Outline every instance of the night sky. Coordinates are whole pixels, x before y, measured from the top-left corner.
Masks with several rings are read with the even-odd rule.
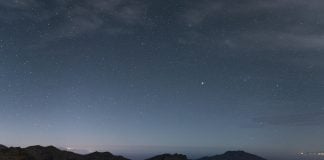
[[[300,152],[316,152],[324,150],[324,0],[90,0],[0,0],[0,143],[10,146],[51,145],[75,149],[86,152],[97,150],[106,150],[135,159],[166,152],[187,154],[191,158],[222,153],[227,150],[243,150],[269,158],[280,158],[293,157]]]

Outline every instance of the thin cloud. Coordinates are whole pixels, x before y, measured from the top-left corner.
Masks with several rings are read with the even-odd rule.
[[[303,54],[304,56],[301,64],[305,67],[312,66],[323,68],[322,62],[324,57],[316,55],[315,59],[313,55],[324,50],[324,33],[322,29],[324,25],[324,18],[322,13],[324,6],[324,1],[318,0],[305,1],[301,0],[248,0],[244,1],[238,0],[230,1],[220,0],[216,1],[212,0],[203,0],[201,1],[188,1],[184,10],[178,17],[179,20],[188,26],[183,35],[179,38],[178,43],[185,45],[195,45],[211,49],[231,52],[237,56],[248,53],[251,55],[262,54],[266,59],[268,52],[279,52],[283,54]],[[284,59],[289,63],[295,64],[294,60]]]
[[[206,22],[207,18],[209,20],[216,19],[223,16],[229,16],[234,15],[238,17],[246,16],[251,14],[258,15],[265,13],[271,14],[275,16],[279,14],[287,14],[288,17],[289,12],[300,12],[294,16],[304,15],[309,16],[309,10],[316,11],[321,11],[324,5],[324,2],[320,0],[302,1],[304,0],[248,0],[244,1],[238,0],[229,1],[221,0],[217,1],[211,0],[203,0],[201,1],[189,1],[186,6],[187,6],[180,18],[181,19],[188,23],[199,25]]]
[[[75,2],[71,1],[53,0],[51,4],[35,0],[29,0],[25,1],[20,0],[16,1],[0,1],[0,7],[6,9],[6,15],[1,15],[2,22],[6,23],[10,23],[14,22],[19,23],[19,21],[32,21],[40,23],[48,23],[52,28],[44,34],[39,41],[43,43],[54,41],[64,38],[71,38],[81,36],[86,33],[94,32],[100,30],[108,34],[130,33],[125,31],[131,28],[131,26],[138,25],[143,25],[143,17],[145,17],[145,4],[139,1],[119,0],[103,0],[87,1],[84,0]],[[54,19],[59,19],[59,23],[55,24],[49,23]],[[114,26],[110,25],[114,23]]]

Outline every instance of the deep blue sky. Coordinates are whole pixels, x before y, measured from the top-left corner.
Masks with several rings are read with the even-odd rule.
[[[227,150],[244,150],[270,158],[274,157],[279,158],[292,157],[300,151],[324,151],[324,105],[324,0],[149,0],[0,0],[0,143],[11,146],[25,146],[37,144],[73,148],[90,151],[97,150],[107,150],[132,157],[142,157],[165,152],[178,152],[187,154],[191,157],[196,157],[221,153]]]

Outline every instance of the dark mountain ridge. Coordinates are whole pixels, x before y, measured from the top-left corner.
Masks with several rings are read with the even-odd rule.
[[[5,146],[0,144],[0,150],[8,148]]]
[[[161,154],[163,155],[159,155],[146,159],[147,160],[188,160],[186,155],[178,154],[172,154],[174,155],[168,154]]]
[[[43,146],[32,146],[24,148],[16,147],[8,147],[1,145],[0,146],[0,160],[130,160],[121,156],[116,156],[108,152],[95,152],[90,154],[84,155],[79,154],[67,151],[61,150],[53,146],[41,147]]]
[[[130,160],[122,156],[116,156],[109,152],[94,152],[89,154],[83,155],[59,149],[53,146],[49,146],[45,147],[37,145],[38,146],[32,146],[24,148],[16,147],[7,147],[3,145],[0,145],[0,160]],[[265,159],[255,155],[241,151],[229,151],[221,155],[217,155],[209,157],[204,157],[196,160],[265,160]],[[188,160],[187,155],[177,154],[164,154],[158,155],[145,160]]]
[[[229,152],[225,152],[224,154],[207,157],[204,157],[197,160],[267,160],[263,158],[246,152],[242,151],[227,151]]]

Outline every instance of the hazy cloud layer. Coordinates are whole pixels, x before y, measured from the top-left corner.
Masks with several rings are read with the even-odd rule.
[[[190,0],[177,2],[169,6],[180,6],[174,9],[162,8],[165,12],[161,15],[155,15],[155,10],[159,8],[160,3],[154,3],[144,0],[95,0],[91,1],[81,0],[54,0],[50,1],[32,0],[17,0],[15,1],[3,0],[0,3],[0,21],[5,25],[17,25],[25,23],[29,23],[26,27],[20,30],[27,30],[27,32],[36,32],[33,37],[34,46],[44,46],[58,40],[74,38],[88,34],[99,33],[110,35],[118,35],[136,32],[133,28],[141,28],[143,31],[148,29],[144,27],[151,25],[152,21],[164,16],[168,16],[169,21],[154,25],[153,26],[152,32],[146,32],[153,37],[159,37],[159,35],[153,35],[163,28],[173,28],[177,30],[177,34],[170,33],[166,29],[164,35],[172,39],[177,39],[178,45],[186,45],[195,46],[206,49],[232,51],[236,54],[261,54],[265,55],[268,52],[276,52],[276,50],[285,50],[285,54],[292,54],[299,53],[306,54],[311,57],[305,57],[306,60],[297,60],[309,65],[322,66],[318,60],[313,61],[313,54],[318,55],[324,48],[324,16],[321,14],[324,7],[324,2],[320,0],[303,1],[299,0],[248,0],[244,1],[238,0],[231,1],[219,0],[206,0],[198,1]],[[320,56],[320,60],[324,57]]]
[[[50,1],[30,0],[4,1],[6,0],[0,2],[0,7],[3,9],[1,17],[3,23],[11,24],[18,23],[23,21],[32,22],[39,25],[47,24],[48,29],[44,30],[45,29],[39,31],[44,33],[40,41],[50,41],[62,38],[71,38],[82,35],[86,33],[101,30],[109,34],[124,33],[127,27],[131,27],[133,25],[139,25],[143,24],[143,19],[145,16],[145,4],[139,1],[119,0],[95,0],[90,2],[83,0],[79,1],[67,0],[56,0]]]
[[[241,1],[236,0],[232,1],[221,1],[206,0],[188,3],[188,7],[180,18],[186,23],[191,26],[198,27],[203,27],[209,25],[214,25],[216,28],[210,28],[210,31],[229,32],[225,39],[220,39],[226,47],[251,48],[262,50],[267,50],[275,48],[296,49],[323,49],[324,35],[322,28],[324,24],[323,17],[321,13],[324,7],[324,2],[317,0],[306,1],[292,0],[280,0],[259,1],[255,0]],[[204,33],[198,33],[204,36],[209,36],[212,34]]]

